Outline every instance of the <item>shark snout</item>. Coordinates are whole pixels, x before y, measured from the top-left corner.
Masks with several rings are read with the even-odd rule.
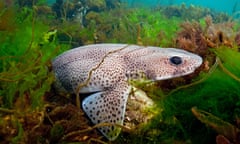
[[[196,54],[194,58],[195,62],[195,68],[196,68],[200,67],[203,62],[203,61],[202,57],[201,57],[197,55]]]

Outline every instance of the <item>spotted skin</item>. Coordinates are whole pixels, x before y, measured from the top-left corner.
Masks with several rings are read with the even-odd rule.
[[[131,87],[126,82],[122,82],[113,87],[112,87],[107,90],[100,92],[98,92],[86,98],[82,103],[83,109],[88,115],[94,124],[103,123],[111,123],[118,124],[122,125],[123,123],[126,106],[128,96]],[[117,137],[121,130],[120,127],[114,126],[103,127],[98,128],[103,134],[105,136],[110,140],[114,140]]]
[[[52,63],[57,82],[61,85],[63,89],[71,93],[77,93],[77,91],[79,84],[83,83],[88,79],[90,70],[92,73],[88,82],[85,86],[80,89],[79,93],[94,93],[83,100],[82,107],[84,111],[94,124],[105,123],[119,124],[122,125],[123,123],[128,96],[130,92],[131,86],[128,82],[128,80],[146,78],[152,81],[167,79],[186,75],[192,73],[195,69],[201,65],[202,61],[201,57],[183,50],[171,48],[145,47],[143,46],[120,44],[98,44],[94,45],[90,45],[77,48],[68,51],[55,58]],[[111,141],[116,139],[122,129],[115,125],[112,126],[104,126],[99,128],[100,132]],[[173,57],[180,58],[181,62],[180,64],[170,60]],[[93,69],[97,67],[94,71]]]

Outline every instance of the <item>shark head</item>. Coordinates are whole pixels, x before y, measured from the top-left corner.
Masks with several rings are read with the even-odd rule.
[[[166,49],[161,49],[157,52],[151,55],[151,58],[153,65],[147,68],[146,73],[146,75],[150,78],[154,80],[164,80],[187,75],[193,73],[202,63],[202,58],[199,56],[195,54],[188,52],[184,50],[172,48],[164,48]]]

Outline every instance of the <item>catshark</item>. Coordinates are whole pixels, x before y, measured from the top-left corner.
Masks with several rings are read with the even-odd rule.
[[[98,127],[99,131],[108,139],[112,141],[116,139],[121,131],[120,127],[113,124],[123,125],[124,118],[128,96],[131,90],[132,86],[128,81],[131,80],[146,79],[150,81],[156,81],[168,79],[186,75],[194,72],[202,63],[202,58],[195,54],[180,49],[172,48],[163,48],[148,46],[143,46],[123,44],[94,44],[83,46],[69,50],[58,56],[52,61],[53,70],[55,74],[57,83],[66,91],[70,93],[91,93],[91,95],[82,100],[82,109],[94,124],[105,123],[109,123],[114,125]],[[80,84],[85,83],[84,86]]]

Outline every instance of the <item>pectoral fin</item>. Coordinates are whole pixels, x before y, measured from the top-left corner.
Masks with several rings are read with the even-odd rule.
[[[126,83],[119,83],[115,86],[117,87],[109,88],[102,92],[95,93],[84,99],[82,106],[84,111],[88,116],[94,124],[105,123],[118,124],[123,125],[124,118],[126,106],[127,101],[130,90],[131,87]],[[121,128],[115,125],[111,126],[107,126],[99,127],[100,132],[110,140],[115,140],[118,136],[121,130]]]

